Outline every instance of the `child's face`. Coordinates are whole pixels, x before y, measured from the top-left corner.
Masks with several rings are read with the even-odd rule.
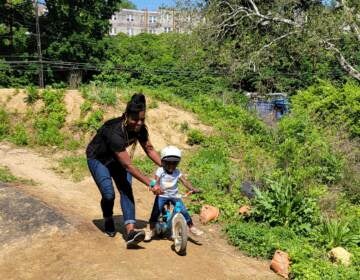
[[[167,173],[172,174],[176,168],[179,162],[175,161],[167,161],[163,160],[162,163],[163,168],[164,168]]]

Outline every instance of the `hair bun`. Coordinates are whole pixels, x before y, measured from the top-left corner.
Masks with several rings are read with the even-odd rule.
[[[141,104],[142,104],[146,105],[146,101],[145,96],[141,93],[138,93],[134,94],[131,98],[131,99],[130,103]]]
[[[132,96],[130,101],[127,104],[126,110],[125,113],[128,114],[138,113],[146,110],[146,101],[145,96],[141,93],[137,93]]]

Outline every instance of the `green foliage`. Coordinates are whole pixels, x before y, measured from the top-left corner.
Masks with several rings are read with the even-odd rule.
[[[10,130],[10,122],[9,117],[6,111],[2,108],[0,108],[0,140],[1,140],[8,136],[8,134]]]
[[[254,209],[252,212],[252,217],[256,220],[269,223],[272,226],[281,226],[290,227],[299,232],[309,232],[312,226],[318,222],[319,218],[319,210],[316,199],[312,197],[304,191],[300,190],[291,182],[282,178],[278,178],[277,182],[270,182],[269,187],[264,190],[255,189],[255,198],[253,202]]]
[[[204,134],[199,130],[195,129],[190,129],[189,131],[188,129],[187,135],[188,139],[187,140],[187,144],[192,145],[198,145],[203,144],[206,138]]]
[[[305,114],[294,114],[293,116],[285,118],[280,122],[277,137],[277,145],[275,151],[278,167],[286,170],[298,183],[302,183],[304,186],[312,181],[319,183],[332,183],[337,182],[342,178],[343,166],[343,161],[340,156],[335,154],[332,150],[330,145],[315,124],[310,121]]]
[[[251,256],[260,256],[268,259],[272,258],[275,250],[279,249],[289,253],[291,264],[290,278],[299,279],[352,279],[356,279],[359,274],[360,251],[358,247],[351,247],[350,251],[353,255],[351,266],[347,268],[341,265],[337,266],[333,265],[328,258],[326,250],[315,244],[310,240],[296,234],[290,228],[282,227],[271,227],[267,225],[251,222],[246,222],[239,220],[226,225],[226,231],[232,244],[238,247],[247,254]]]
[[[37,88],[34,86],[29,86],[26,91],[27,95],[24,101],[28,104],[33,104],[38,100],[40,99],[40,95]]]
[[[330,219],[326,216],[322,221],[315,234],[318,243],[325,247],[329,249],[340,246],[344,247],[351,246],[356,246],[360,244],[360,236],[359,231],[355,232],[350,230],[349,223],[345,218],[341,219]],[[359,221],[352,221],[358,224],[358,231],[359,229]]]
[[[11,141],[17,145],[22,145],[22,146],[30,144],[29,143],[29,138],[28,133],[25,126],[22,124],[17,124],[12,130],[10,138],[10,142]]]
[[[56,169],[57,172],[64,173],[68,175],[70,175],[73,180],[73,181],[78,182],[84,179],[89,173],[88,171],[87,160],[84,156],[67,156],[69,157],[65,157],[59,161],[59,165]]]
[[[135,158],[133,161],[134,165],[138,167],[143,173],[150,177],[154,177],[154,170],[155,166],[153,162],[147,157],[143,157],[145,158]]]
[[[44,105],[39,114],[35,117],[34,126],[36,133],[36,142],[41,145],[63,145],[64,137],[60,130],[64,125],[67,112],[65,107],[64,100],[64,90],[57,90],[45,89],[42,93],[41,97]]]
[[[189,125],[187,121],[185,121],[181,123],[180,126],[180,130],[181,132],[185,132],[189,130]]]
[[[81,128],[87,131],[96,131],[102,124],[104,117],[104,112],[101,110],[97,110],[95,111],[90,113],[88,117],[83,121],[79,124]]]
[[[0,182],[6,183],[11,182],[17,181],[17,178],[12,174],[11,174],[10,170],[6,167],[4,167],[0,166]]]
[[[200,207],[200,202],[210,204],[219,207],[221,212],[221,219],[227,219],[233,217],[236,213],[238,207],[237,204],[240,201],[239,194],[236,189],[232,188],[238,184],[236,173],[237,173],[235,166],[228,160],[228,153],[224,147],[214,147],[210,148],[202,148],[193,156],[188,164],[189,171],[190,173],[189,178],[193,185],[203,191],[203,192],[198,195],[198,204],[191,208],[197,212],[198,212]]]
[[[87,113],[90,111],[91,111],[92,107],[92,103],[88,100],[85,100],[81,106],[80,107],[81,117],[84,117],[86,114]]]
[[[101,105],[113,106],[117,104],[117,95],[116,88],[110,87],[103,85],[99,86],[93,83],[89,86],[83,86],[81,89],[83,97],[88,101],[95,102]],[[89,107],[88,103],[86,106]]]
[[[294,110],[300,113],[309,115],[314,119],[321,120],[322,125],[326,126],[330,125],[336,127],[340,130],[344,129],[349,131],[352,137],[360,137],[360,85],[354,82],[348,82],[341,87],[337,87],[329,82],[321,81],[317,84],[312,86],[293,97],[292,101]]]

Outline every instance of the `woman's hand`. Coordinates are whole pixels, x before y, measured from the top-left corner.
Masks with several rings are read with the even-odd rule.
[[[163,193],[163,191],[159,185],[155,185],[155,186],[151,188],[151,192],[152,191],[154,195],[159,195]]]

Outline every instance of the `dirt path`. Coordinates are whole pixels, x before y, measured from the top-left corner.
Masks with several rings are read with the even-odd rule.
[[[213,225],[200,227],[205,231],[205,235],[197,240],[200,244],[189,243],[187,255],[183,257],[177,256],[170,248],[171,242],[164,240],[156,240],[149,243],[141,243],[141,250],[126,250],[121,233],[112,239],[105,236],[101,231],[102,223],[99,201],[99,194],[90,177],[79,183],[65,180],[51,170],[52,164],[51,158],[46,158],[29,149],[15,148],[5,143],[0,143],[0,164],[9,167],[12,173],[20,177],[34,180],[38,183],[32,186],[0,187],[0,204],[3,209],[0,213],[0,229],[7,228],[7,234],[2,233],[0,248],[0,274],[2,279],[156,279],[161,278],[190,279],[194,276],[198,279],[277,279],[276,275],[269,270],[269,263],[243,256],[221,238],[218,227]],[[134,183],[138,227],[144,227],[154,198],[139,182]],[[118,231],[123,231],[119,226],[121,216],[118,199],[115,205]],[[15,203],[15,197],[19,203]]]

